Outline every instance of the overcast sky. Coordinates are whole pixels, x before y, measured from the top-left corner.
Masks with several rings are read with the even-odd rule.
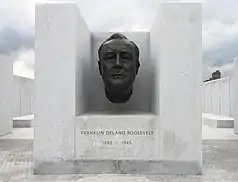
[[[232,72],[233,67],[232,62],[234,56],[238,56],[238,0],[202,0],[203,4],[203,79],[208,78],[211,74],[211,72],[219,68],[222,72],[223,76],[229,76]],[[14,60],[14,74],[30,77],[34,77],[34,5],[38,0],[0,0],[0,53],[8,57],[12,57]],[[80,0],[80,6],[82,13],[85,17],[91,30],[109,30],[113,31],[115,29],[120,30],[121,21],[123,22],[123,26],[129,29],[132,28],[135,30],[145,29],[151,24],[153,20],[152,18],[156,12],[156,7],[158,0],[89,0]],[[102,23],[102,20],[107,18],[107,23]],[[132,19],[124,18],[130,16]],[[195,0],[185,0],[192,2]],[[131,21],[133,21],[133,28],[132,25]],[[120,14],[125,16],[119,16]]]

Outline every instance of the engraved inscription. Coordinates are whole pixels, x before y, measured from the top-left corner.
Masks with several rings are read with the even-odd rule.
[[[132,141],[122,141],[122,144],[127,145],[132,145]]]
[[[111,141],[103,141],[103,144],[108,145],[112,145],[114,143]]]
[[[132,130],[124,131],[118,130],[120,131],[108,130],[104,130],[106,131],[100,130],[82,130],[81,133],[81,135],[121,135],[138,136],[146,136],[153,135],[154,133],[154,131],[150,130],[143,131],[141,130]]]
[[[106,146],[119,145],[125,146],[134,145],[136,144],[135,141],[137,137],[148,137],[154,135],[154,131],[150,130],[144,130],[146,131],[140,130],[81,130],[80,133],[81,135],[85,135],[89,137],[92,136],[93,138],[97,138],[97,140],[99,140],[101,144]],[[124,138],[128,136],[129,137],[135,137],[134,139],[130,138]],[[126,136],[122,138],[120,136]],[[106,137],[109,136],[110,136],[110,138]],[[102,137],[105,136],[106,138]],[[109,139],[106,139],[107,138]]]
[[[101,142],[105,145],[109,145],[118,144],[118,142],[114,142],[110,140],[111,141],[105,140],[107,141],[103,141]],[[132,141],[128,140],[130,141],[124,140],[120,142],[122,143],[120,144],[127,145],[132,145],[133,144]]]

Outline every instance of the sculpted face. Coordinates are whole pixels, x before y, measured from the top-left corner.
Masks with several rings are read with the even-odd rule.
[[[134,57],[135,57],[132,45],[127,41],[121,40],[111,40],[104,45],[102,49],[101,60],[102,60],[101,64],[102,76],[104,81],[107,86],[112,87],[117,87],[118,89],[122,88],[127,89],[131,84],[134,80],[136,75],[136,61]]]
[[[133,87],[133,83],[137,74],[139,66],[138,55],[139,57],[139,51],[136,45],[121,34],[114,34],[106,41],[102,44],[99,50],[99,70],[105,85],[105,90],[107,98],[112,102],[117,103],[123,103],[127,101],[130,97],[132,93]],[[113,35],[115,38],[110,39]]]

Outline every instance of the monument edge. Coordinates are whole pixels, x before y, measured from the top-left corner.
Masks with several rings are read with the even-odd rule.
[[[110,174],[136,174],[151,175],[159,174],[190,175],[202,175],[202,166],[196,161],[158,161],[128,160],[78,160],[76,161],[70,161],[48,162],[36,162],[33,172],[34,175],[45,175],[68,174]]]

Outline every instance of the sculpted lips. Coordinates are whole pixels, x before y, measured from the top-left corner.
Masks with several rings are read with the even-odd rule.
[[[118,73],[112,74],[112,77],[115,78],[123,78],[124,76],[125,75]]]

